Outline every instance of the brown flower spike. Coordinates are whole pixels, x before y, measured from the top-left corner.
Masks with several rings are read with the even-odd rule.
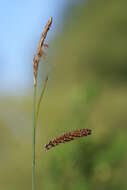
[[[55,139],[50,141],[49,143],[44,146],[46,150],[48,150],[60,144],[61,143],[65,143],[73,140],[77,138],[79,138],[85,136],[91,135],[92,131],[91,129],[81,129],[77,130],[70,132],[64,134],[59,137],[55,138]]]
[[[44,55],[43,46],[45,47],[49,47],[48,46],[47,44],[44,44],[44,41],[51,26],[52,22],[52,18],[51,16],[47,23],[42,33],[39,44],[38,45],[37,51],[34,57],[33,62],[34,77],[34,85],[36,85],[37,81],[37,77],[38,67],[41,57]]]

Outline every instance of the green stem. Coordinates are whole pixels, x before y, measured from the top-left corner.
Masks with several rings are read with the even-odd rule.
[[[36,106],[36,101],[37,87],[37,83],[34,84],[33,100],[33,121],[32,136],[32,190],[35,190],[35,149],[36,135],[36,131],[37,121],[39,113],[40,105],[42,99],[45,91],[48,79],[48,75],[45,80],[44,87],[42,89],[41,94],[37,105],[37,109]]]
[[[33,100],[33,122],[32,137],[32,190],[35,190],[35,140],[36,132],[35,134],[36,130],[36,89],[37,85],[35,83],[34,87]]]

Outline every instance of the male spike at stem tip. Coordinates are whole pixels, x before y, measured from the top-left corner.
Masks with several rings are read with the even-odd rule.
[[[45,39],[50,28],[52,23],[52,17],[50,17],[50,18],[45,26],[45,27],[42,33],[39,44],[38,45],[37,51],[33,59],[33,63],[34,77],[34,85],[36,85],[37,81],[37,77],[38,67],[40,60],[44,53],[43,50],[43,45],[44,47],[48,47],[48,45],[46,44],[44,44]]]

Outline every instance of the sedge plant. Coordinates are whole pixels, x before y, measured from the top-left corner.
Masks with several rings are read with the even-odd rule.
[[[45,79],[44,86],[42,88],[39,99],[37,99],[37,83],[38,69],[40,61],[43,57],[44,54],[43,47],[48,47],[48,45],[44,43],[45,39],[50,28],[52,23],[52,18],[51,16],[47,23],[43,31],[38,45],[36,54],[35,55],[33,61],[34,80],[33,85],[33,119],[32,136],[32,190],[35,190],[35,175],[36,161],[35,163],[36,157],[35,151],[36,139],[36,131],[38,118],[39,112],[41,101],[43,97],[47,84],[48,80],[48,76],[47,75]]]
[[[44,55],[43,47],[48,47],[48,45],[44,43],[45,39],[50,28],[52,23],[52,17],[50,17],[42,33],[38,46],[37,51],[34,57],[33,62],[34,79],[33,88],[33,119],[32,138],[32,190],[36,190],[35,185],[35,171],[36,161],[35,163],[36,157],[35,151],[36,139],[36,131],[38,120],[39,113],[41,102],[43,98],[44,93],[47,85],[48,79],[48,74],[45,79],[44,84],[41,90],[39,99],[37,99],[37,86],[38,79],[37,81],[38,69],[40,61]],[[48,150],[54,147],[59,144],[69,142],[78,138],[86,136],[91,135],[92,131],[91,129],[78,129],[70,132],[65,133],[62,135],[51,140],[44,146],[45,150]]]

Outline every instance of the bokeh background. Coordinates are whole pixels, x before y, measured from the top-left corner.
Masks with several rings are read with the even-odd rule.
[[[32,61],[43,28],[49,17],[53,15],[53,25],[47,36],[47,40],[49,47],[46,58],[41,64],[39,70],[39,79],[38,94],[48,71],[49,74],[49,81],[41,107],[37,132],[36,153],[36,189],[55,190],[105,190],[109,189],[112,190],[127,189],[127,114],[127,51],[126,47],[127,41],[127,0],[92,0],[84,1],[68,0],[55,1],[27,0],[18,1],[0,0],[0,21],[1,25],[0,34],[0,105],[0,190],[26,190],[31,189],[32,129],[32,110],[33,78]],[[94,131],[91,136],[63,145],[57,147],[48,152],[44,152],[43,145],[53,137],[57,136],[64,132],[79,128],[90,128]]]

